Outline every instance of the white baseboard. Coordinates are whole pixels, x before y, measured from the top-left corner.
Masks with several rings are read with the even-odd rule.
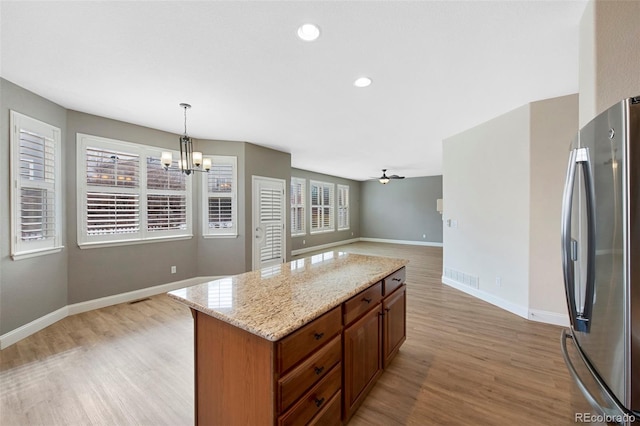
[[[478,289],[473,288],[444,276],[442,276],[442,283],[450,286],[494,305],[524,318],[535,321],[550,324],[569,327],[569,322],[568,315],[555,312],[531,309],[505,300]]]
[[[294,250],[293,249],[290,255],[295,256],[306,253],[325,249],[337,246],[349,244],[360,241],[360,238],[355,238],[353,239],[345,240],[324,244],[320,245],[312,246],[305,248]]]
[[[411,245],[424,246],[439,247],[443,247],[443,243],[439,242],[414,241],[409,240],[405,240],[385,239],[375,238],[361,237],[358,241],[372,242],[387,243],[398,244]]]
[[[220,277],[196,277],[187,279],[128,292],[100,298],[74,304],[68,306],[69,311],[67,315],[73,315],[84,312],[105,307],[128,302],[171,291],[177,289],[191,286],[215,279]]]
[[[4,334],[0,336],[0,350],[4,349],[9,346],[43,329],[68,316],[68,307],[66,306],[52,312]]]
[[[566,327],[569,327],[570,324],[568,314],[563,314],[555,312],[538,310],[530,309],[529,312],[528,319],[535,321]]]
[[[0,336],[0,349],[3,349],[63,319],[68,316],[88,311],[144,298],[181,288],[195,285],[216,279],[221,277],[195,277],[187,279],[119,294],[100,298],[65,306],[18,328],[8,332]]]
[[[443,247],[443,243],[437,242],[412,241],[408,240],[381,239],[376,238],[361,237],[345,240],[325,244],[307,247],[302,249],[292,250],[291,255],[295,256],[306,253],[325,249],[341,245],[349,244],[360,241],[397,244],[438,247]]]
[[[478,289],[473,288],[444,276],[441,277],[442,283],[480,299],[519,316],[523,318],[528,319],[529,312],[528,308],[503,299],[490,294]]]

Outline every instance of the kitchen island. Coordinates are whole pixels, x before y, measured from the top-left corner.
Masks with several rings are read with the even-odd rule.
[[[348,421],[405,339],[405,313],[406,299],[405,270],[406,260],[331,251],[279,265],[225,278],[170,292],[171,297],[190,307],[194,318],[195,398],[196,424],[252,425],[337,424]]]

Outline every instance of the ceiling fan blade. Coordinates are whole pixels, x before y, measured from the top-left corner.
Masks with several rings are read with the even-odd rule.
[[[391,176],[387,176],[391,179],[403,179],[406,177],[402,176],[394,175],[389,175]]]

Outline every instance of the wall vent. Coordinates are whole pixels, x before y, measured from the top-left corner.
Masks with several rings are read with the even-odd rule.
[[[475,275],[471,275],[454,269],[448,268],[444,268],[444,276],[449,279],[458,283],[475,289],[479,289],[479,277]]]

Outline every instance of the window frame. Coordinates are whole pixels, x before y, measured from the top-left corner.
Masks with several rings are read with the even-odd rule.
[[[230,193],[226,192],[209,192],[208,179],[212,172],[202,173],[201,184],[202,193],[201,198],[202,234],[203,238],[236,238],[238,235],[238,214],[237,201],[238,185],[237,156],[207,155],[202,155],[212,160],[212,171],[214,168],[215,164],[219,164],[232,165],[232,189]],[[211,195],[221,197],[231,197],[232,220],[233,226],[230,228],[213,229],[209,227],[209,198]]]
[[[290,190],[290,205],[291,227],[291,237],[304,236],[307,234],[306,225],[306,178],[291,177]],[[294,185],[299,185],[300,189],[300,203],[294,203]],[[302,222],[298,228],[294,228],[294,217],[298,217],[295,213],[296,210],[302,210],[300,215]]]
[[[350,185],[337,184],[337,199],[336,203],[337,207],[337,227],[338,231],[349,230],[350,228],[350,205],[349,201],[350,193]],[[341,219],[344,217],[347,224],[341,223]],[[340,204],[340,200],[346,200],[346,204]],[[341,210],[344,210],[346,216],[341,216]]]
[[[62,134],[60,128],[10,109],[10,150],[11,208],[11,224],[10,228],[11,238],[11,256],[13,260],[18,260],[60,252],[64,247],[62,243],[62,191]],[[23,241],[20,237],[22,228],[21,213],[21,190],[27,188],[53,191],[53,233],[52,237],[37,241]],[[54,155],[53,164],[53,183],[33,181],[31,185],[24,181],[20,174],[20,155],[21,141],[20,134],[21,130],[50,139],[53,143],[53,151]]]
[[[179,157],[179,152],[165,148],[107,138],[88,134],[77,133],[76,138],[77,218],[77,244],[82,249],[167,241],[193,238],[192,214],[193,210],[192,189],[192,179],[185,175],[185,190],[147,188],[147,157],[155,157],[160,158],[163,152],[171,151],[174,158]],[[139,215],[138,232],[100,235],[87,235],[87,194],[94,191],[102,191],[106,193],[121,194],[134,194],[138,196]],[[87,180],[86,153],[88,147],[116,150],[138,155],[138,180],[139,184],[137,188],[120,188],[105,186],[88,185]],[[148,196],[157,195],[185,195],[186,229],[165,230],[149,230],[148,203]],[[174,169],[178,170],[176,161]]]
[[[310,234],[315,234],[335,232],[335,184],[333,183],[310,180],[309,191],[309,202]],[[318,228],[314,228],[313,223],[313,216],[314,208],[322,209],[322,218],[324,215],[324,209],[329,209],[329,224],[326,226],[322,226]],[[329,204],[325,205],[325,203],[313,205],[313,190],[314,186],[318,188],[319,193],[323,193],[325,188],[329,188]],[[319,220],[318,223],[323,223],[325,220]]]

